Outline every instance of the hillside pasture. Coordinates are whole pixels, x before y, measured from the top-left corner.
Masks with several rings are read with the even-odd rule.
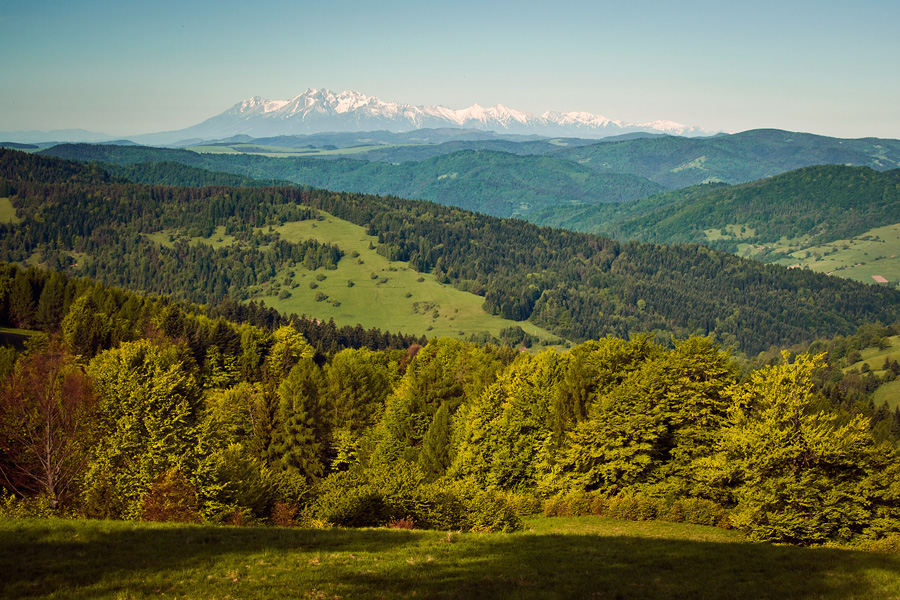
[[[900,336],[893,336],[886,338],[887,344],[885,348],[872,347],[861,350],[861,360],[844,368],[844,372],[855,371],[862,371],[864,365],[878,377],[884,377],[885,373],[884,367],[885,361],[900,361]],[[894,380],[881,385],[873,394],[873,401],[875,405],[886,404],[891,410],[900,407],[900,380]]]
[[[496,337],[503,328],[519,326],[525,331],[544,340],[557,339],[546,331],[528,322],[514,322],[484,312],[482,297],[437,282],[432,275],[415,272],[406,262],[390,261],[376,252],[378,237],[366,235],[364,228],[323,213],[325,220],[287,223],[275,230],[285,239],[294,242],[312,238],[336,244],[345,253],[336,270],[319,269],[313,272],[300,268],[285,268],[278,274],[277,281],[283,282],[287,278],[293,279],[288,298],[279,299],[279,291],[263,297],[264,301],[284,314],[304,314],[325,320],[333,318],[338,325],[354,325],[359,322],[364,328],[377,327],[383,330],[435,337],[454,337],[462,339],[479,332],[487,332]]]
[[[0,200],[0,223],[5,223],[16,224],[22,220],[17,216],[15,207],[13,206],[10,198],[6,197],[2,197]]]
[[[420,336],[468,339],[470,335],[487,333],[498,338],[501,330],[516,326],[548,343],[560,341],[557,337],[529,322],[515,322],[489,314],[482,309],[483,298],[437,282],[431,274],[415,272],[406,262],[391,261],[377,253],[378,237],[367,235],[364,228],[321,212],[323,219],[286,223],[274,230],[284,239],[291,242],[315,239],[337,245],[344,253],[336,270],[319,269],[312,271],[298,266],[281,268],[268,287],[250,290],[256,297],[285,315],[293,313],[327,321],[332,318],[338,326],[360,324],[366,329],[377,327],[383,331],[398,332]],[[189,242],[209,244],[215,248],[233,245],[236,240],[220,227],[208,238],[191,238]],[[147,235],[148,239],[163,246],[174,247],[177,232],[169,230]]]
[[[803,268],[869,284],[877,284],[873,276],[883,277],[893,287],[900,285],[900,223],[871,229],[851,239],[843,239],[819,245],[811,244],[808,236],[793,238],[782,238],[776,242],[754,243],[739,243],[736,254],[743,257],[765,260],[766,254],[781,253],[785,255],[773,262],[792,268]],[[741,225],[729,225],[725,236],[718,230],[706,230],[707,241],[716,241],[726,239],[741,239]],[[749,234],[750,228],[744,228]]]

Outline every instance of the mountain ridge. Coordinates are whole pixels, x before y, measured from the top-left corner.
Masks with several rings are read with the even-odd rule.
[[[221,113],[185,129],[130,137],[142,143],[173,143],[183,139],[199,138],[212,139],[244,134],[258,137],[329,132],[360,131],[384,129],[395,132],[441,127],[470,128],[508,133],[597,138],[633,132],[665,133],[676,135],[702,136],[714,134],[701,128],[663,120],[641,123],[629,123],[582,111],[545,111],[540,116],[499,104],[485,108],[477,104],[461,109],[453,109],[440,105],[414,105],[393,101],[389,102],[351,90],[336,93],[327,89],[310,88],[289,100],[272,100],[255,96],[237,103]]]

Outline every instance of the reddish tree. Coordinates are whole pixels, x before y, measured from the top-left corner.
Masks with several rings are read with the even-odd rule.
[[[5,484],[20,496],[41,494],[49,497],[54,507],[66,503],[74,493],[73,483],[86,464],[88,439],[91,431],[91,419],[96,403],[96,398],[84,373],[65,350],[53,341],[48,347],[19,359],[14,371],[0,386],[0,476]]]

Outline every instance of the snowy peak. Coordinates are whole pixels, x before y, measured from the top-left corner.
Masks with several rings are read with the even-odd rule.
[[[327,89],[310,88],[290,100],[269,100],[256,96],[241,102],[219,115],[181,132],[186,137],[225,137],[242,134],[258,137],[329,132],[385,130],[399,132],[425,128],[441,128],[450,127],[476,129],[507,133],[600,138],[630,132],[664,133],[678,135],[711,135],[701,129],[663,120],[639,124],[628,123],[585,112],[545,112],[539,116],[499,104],[486,108],[477,104],[461,109],[453,109],[442,106],[416,106],[393,101],[389,102],[351,90],[336,93]]]

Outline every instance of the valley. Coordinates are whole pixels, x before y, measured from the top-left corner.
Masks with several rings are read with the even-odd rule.
[[[7,2],[0,10],[4,38],[0,90],[0,598],[141,600],[150,598],[485,599],[900,600],[900,113],[897,109],[900,1],[842,3],[574,2],[565,3],[113,2]]]

